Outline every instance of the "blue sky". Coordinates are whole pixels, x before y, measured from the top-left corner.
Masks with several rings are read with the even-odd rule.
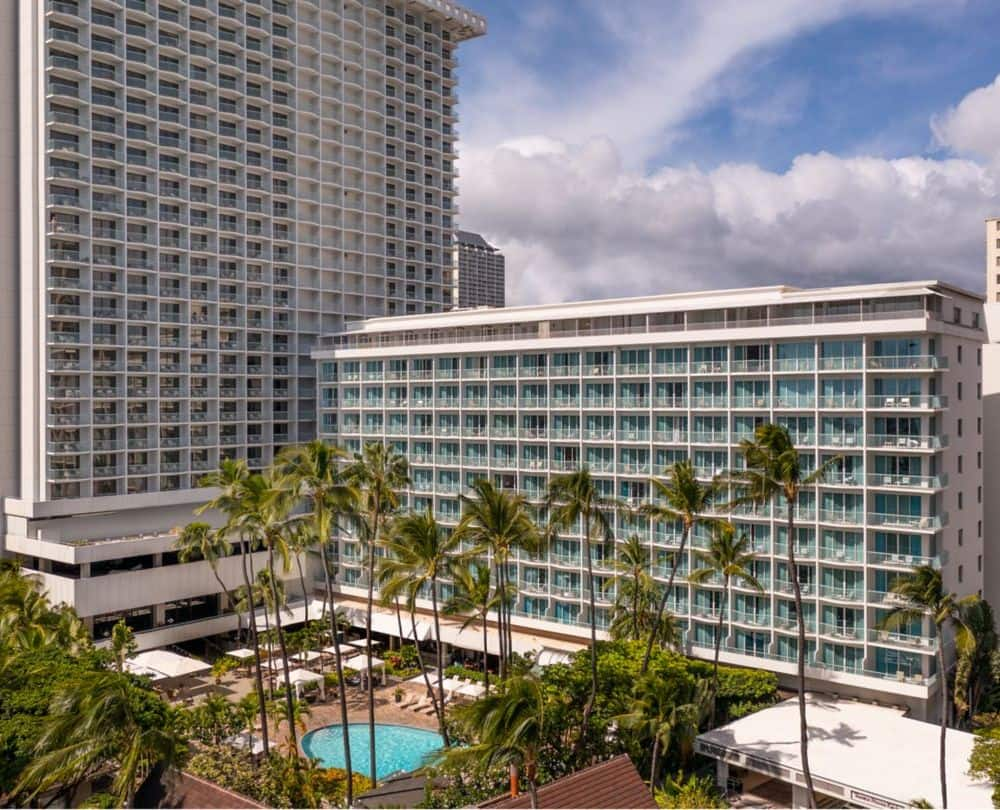
[[[996,4],[978,0],[771,0],[764,2],[677,0],[667,3],[633,0],[479,0],[469,5],[489,19],[489,35],[460,46],[461,220],[463,227],[479,228],[509,253],[512,300],[524,302],[757,283],[810,283],[941,277],[978,289],[982,287],[982,218],[996,212],[997,150],[990,146],[991,126],[1000,123],[1000,88],[991,88],[1000,68],[995,48]],[[819,211],[836,223],[818,234],[809,226]]]

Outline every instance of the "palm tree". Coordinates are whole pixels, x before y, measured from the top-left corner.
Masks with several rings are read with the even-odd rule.
[[[392,450],[384,444],[371,442],[365,445],[345,470],[345,479],[358,493],[355,519],[360,539],[366,544],[367,580],[366,623],[366,646],[367,670],[370,680],[372,673],[372,621],[374,597],[376,546],[381,541],[386,521],[400,508],[400,492],[410,481],[406,457]],[[374,689],[368,688],[369,745],[370,749],[370,778],[373,785],[377,783],[376,760]]]
[[[233,537],[237,539],[241,557],[241,569],[244,581],[243,592],[248,618],[249,632],[255,660],[255,684],[261,721],[262,748],[266,757],[269,752],[269,743],[266,702],[261,667],[260,645],[255,610],[256,601],[251,572],[252,558],[248,552],[253,550],[254,537],[245,537],[238,527],[238,522],[243,509],[243,490],[250,473],[244,460],[222,459],[218,470],[203,476],[199,481],[200,486],[217,488],[218,492],[214,498],[194,511],[198,516],[210,510],[220,511],[226,518],[225,526],[216,532],[228,538]],[[236,608],[238,614],[242,614],[243,608],[237,603]]]
[[[529,674],[510,677],[492,694],[453,710],[454,721],[475,743],[468,746],[448,749],[443,758],[444,763],[481,771],[501,766],[510,768],[513,784],[518,772],[523,772],[528,783],[532,809],[538,807],[538,791],[537,768],[539,753],[546,740],[549,703],[541,683],[535,676]]]
[[[676,628],[673,622],[661,622],[656,626],[655,606],[660,602],[658,586],[650,573],[650,554],[636,535],[632,535],[618,548],[618,556],[612,565],[618,573],[606,583],[606,587],[612,585],[616,587],[615,603],[608,634],[614,639],[640,640],[658,629],[659,641],[672,643],[676,636]]]
[[[273,712],[277,718],[277,727],[283,722],[289,727],[289,754],[297,754],[296,738],[295,729],[304,734],[308,727],[307,719],[311,714],[311,708],[307,702],[298,698],[293,698],[292,702],[282,701],[274,701]]]
[[[109,761],[116,764],[112,792],[122,807],[133,807],[139,775],[154,765],[173,763],[183,750],[183,742],[170,723],[151,722],[145,713],[149,704],[139,698],[130,680],[115,672],[84,672],[77,680],[63,687],[53,696],[49,715],[35,749],[36,756],[22,774],[15,792],[28,791],[31,798],[56,786],[77,784],[106,767]]]
[[[267,551],[267,566],[276,634],[280,651],[286,704],[289,717],[294,715],[292,704],[294,697],[291,684],[285,635],[281,619],[281,609],[285,602],[279,594],[279,577],[276,570],[277,557],[281,559],[283,572],[289,571],[291,551],[289,541],[299,525],[299,519],[290,517],[290,513],[296,499],[286,483],[271,470],[263,474],[254,473],[247,478],[243,486],[242,512],[236,516],[236,524],[242,535],[258,539]],[[292,750],[298,751],[294,724],[288,728]]]
[[[255,721],[260,713],[259,707],[257,704],[257,694],[250,692],[240,699],[236,705],[236,719],[247,732],[247,751],[253,752],[253,734]]]
[[[709,702],[708,685],[701,679],[679,689],[674,683],[652,674],[641,676],[636,688],[630,711],[615,718],[623,728],[635,731],[639,734],[641,742],[652,741],[649,783],[652,790],[658,783],[661,758],[675,742],[685,760],[689,756]]]
[[[421,589],[429,588],[435,633],[438,698],[435,706],[438,716],[440,731],[447,747],[449,742],[444,713],[444,666],[438,600],[438,581],[440,576],[448,573],[452,561],[461,559],[459,552],[461,538],[443,527],[435,520],[432,511],[414,513],[401,517],[394,521],[385,546],[387,556],[381,560],[380,571],[390,582],[396,580],[406,583],[415,598]],[[397,590],[391,584],[388,589],[392,593]]]
[[[954,703],[968,727],[972,726],[973,719],[978,712],[985,695],[993,683],[993,663],[997,655],[998,638],[993,609],[987,601],[977,597],[960,601],[961,616],[959,625],[961,646],[958,651],[954,689]]]
[[[542,546],[542,538],[532,517],[525,496],[499,489],[486,479],[480,479],[472,483],[473,497],[462,495],[463,513],[455,534],[465,541],[470,541],[475,553],[488,553],[492,560],[495,574],[501,678],[505,676],[512,645],[511,627],[509,617],[511,594],[517,592],[508,581],[508,562],[519,549],[531,553],[539,551]]]
[[[941,693],[940,716],[939,767],[943,809],[947,807],[946,756],[946,738],[949,702],[949,686],[945,655],[945,628],[951,624],[956,630],[956,641],[959,648],[967,641],[967,634],[961,623],[963,612],[975,597],[960,601],[954,594],[945,592],[941,572],[930,565],[922,565],[896,578],[891,587],[892,592],[905,600],[905,604],[895,605],[878,624],[880,629],[895,630],[922,621],[924,616],[929,614],[936,628],[939,677]]]
[[[488,625],[489,613],[499,605],[499,595],[493,592],[489,566],[475,560],[462,564],[453,564],[451,573],[455,589],[443,608],[445,614],[468,616],[462,626],[462,631],[476,620],[481,621],[483,636],[483,671],[485,691],[489,694],[488,643]]]
[[[730,521],[713,523],[708,550],[695,552],[701,566],[691,572],[689,579],[693,584],[702,584],[713,578],[721,577],[723,586],[722,597],[716,631],[713,667],[711,724],[715,723],[718,682],[718,669],[720,650],[729,603],[731,584],[735,582],[760,592],[764,589],[752,572],[753,560],[750,541],[746,534],[737,535],[735,528]]]
[[[709,511],[721,486],[716,478],[708,486],[699,481],[691,460],[678,461],[665,471],[667,480],[651,479],[655,497],[654,502],[644,505],[641,511],[655,522],[669,522],[680,521],[682,530],[680,543],[677,553],[673,555],[671,569],[666,588],[661,596],[653,626],[650,630],[641,670],[643,675],[648,671],[652,650],[672,592],[674,579],[684,555],[686,545],[692,530],[703,514]]]
[[[126,623],[124,619],[120,619],[112,628],[110,643],[116,669],[120,673],[124,672],[126,659],[137,650],[137,645],[133,631]]]
[[[289,449],[278,460],[290,483],[312,505],[312,518],[313,538],[318,542],[324,575],[325,600],[329,608],[331,640],[334,649],[335,667],[337,675],[346,776],[346,804],[349,808],[353,803],[353,775],[351,758],[348,709],[342,659],[338,640],[337,611],[331,577],[329,554],[329,544],[339,517],[350,515],[357,502],[357,491],[345,483],[340,464],[346,456],[345,452],[318,439],[307,444]]]
[[[805,696],[805,668],[806,646],[805,624],[795,551],[796,539],[796,508],[800,493],[807,488],[814,487],[832,466],[839,462],[839,457],[829,460],[810,473],[803,469],[799,452],[785,427],[769,423],[756,426],[753,439],[746,439],[741,442],[741,452],[745,460],[745,470],[733,474],[732,479],[740,492],[735,502],[752,504],[759,507],[778,502],[782,498],[785,504],[788,551],[787,562],[793,590],[797,624],[797,672],[800,725],[800,757],[811,808],[816,806],[816,797],[808,755],[808,731]]]
[[[603,545],[613,540],[610,511],[619,505],[602,494],[588,467],[550,479],[547,500],[550,525],[550,538],[559,530],[571,531],[583,523],[583,549],[589,601],[591,688],[587,702],[584,707],[578,748],[586,736],[597,695],[597,624],[592,557],[592,542],[596,537]]]
[[[209,523],[197,521],[176,530],[177,538],[174,543],[174,548],[178,553],[178,562],[185,563],[203,560],[208,563],[217,584],[229,603],[233,602],[232,593],[220,576],[218,569],[219,560],[231,554],[233,550],[232,544],[224,531],[215,531]],[[237,612],[237,622],[241,622],[241,615]],[[236,631],[241,634],[239,626]]]
[[[13,560],[1,560],[0,565],[0,638],[5,638],[11,646],[22,648],[56,645],[74,654],[91,646],[91,634],[72,608],[62,605],[53,608],[37,577],[23,574],[19,564]]]

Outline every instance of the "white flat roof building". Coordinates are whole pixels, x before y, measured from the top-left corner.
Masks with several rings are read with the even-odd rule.
[[[809,760],[816,791],[846,805],[875,808],[907,808],[917,799],[924,799],[939,808],[941,797],[939,774],[939,726],[907,717],[899,710],[852,700],[834,700],[810,694],[806,706],[809,729]],[[797,699],[793,698],[697,736],[694,750],[717,760],[718,785],[724,790],[737,769],[768,779],[775,779],[793,786],[793,807],[807,807],[799,746],[799,716]],[[946,764],[949,806],[960,808],[991,808],[992,784],[972,780],[967,773],[975,735],[949,728],[946,740]],[[762,780],[744,777],[745,782]]]
[[[964,595],[983,589],[980,351],[984,339],[982,297],[934,280],[805,290],[782,286],[373,319],[324,338],[316,351],[319,427],[322,437],[355,451],[368,441],[386,442],[411,461],[410,507],[431,508],[444,523],[459,519],[461,494],[482,477],[541,501],[550,475],[588,466],[605,492],[635,507],[651,499],[650,480],[675,461],[690,458],[704,479],[739,465],[738,443],[764,421],[785,425],[811,465],[839,456],[838,468],[799,503],[796,547],[808,629],[809,685],[909,704],[920,717],[935,711],[937,637],[927,619],[895,634],[877,628],[893,603],[892,580],[919,563],[941,566],[947,588]],[[787,680],[795,670],[795,621],[783,510],[741,510],[731,518],[752,540],[755,576],[766,585],[763,594],[736,586],[727,605],[722,660],[774,670]],[[590,608],[578,537],[563,537],[541,558],[522,555],[512,563],[512,580],[519,588],[514,620],[531,633],[585,636]],[[685,650],[710,658],[723,594],[718,584],[692,585],[685,580],[708,536],[699,528],[682,559],[670,604],[684,631]],[[654,577],[665,583],[679,543],[679,528],[621,513],[614,520],[617,541],[636,533],[647,545]],[[611,559],[595,559],[595,617],[606,628],[614,607]],[[340,576],[345,591],[365,585],[357,543],[347,536],[341,540]]]

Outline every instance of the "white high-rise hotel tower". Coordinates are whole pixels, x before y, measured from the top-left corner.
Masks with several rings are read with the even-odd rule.
[[[439,311],[452,303],[451,254],[455,209],[456,46],[486,31],[484,19],[444,0],[6,0],[0,5],[0,254],[0,431],[0,491],[4,503],[3,551],[41,573],[52,598],[74,604],[100,637],[119,616],[127,615],[147,646],[236,626],[206,563],[178,565],[170,529],[191,520],[192,505],[206,498],[196,479],[226,456],[246,458],[255,469],[268,464],[280,447],[315,436],[315,375],[309,353],[317,337],[369,316]],[[236,585],[236,559],[223,561],[221,576]]]

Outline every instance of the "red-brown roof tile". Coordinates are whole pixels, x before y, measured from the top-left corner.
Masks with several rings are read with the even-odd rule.
[[[624,810],[628,808],[647,809],[657,808],[656,802],[634,765],[626,754],[614,758],[549,782],[538,789],[538,808],[564,809],[599,808],[609,810]],[[501,796],[480,804],[479,808],[531,808],[531,801],[527,792],[522,792],[518,797]]]

